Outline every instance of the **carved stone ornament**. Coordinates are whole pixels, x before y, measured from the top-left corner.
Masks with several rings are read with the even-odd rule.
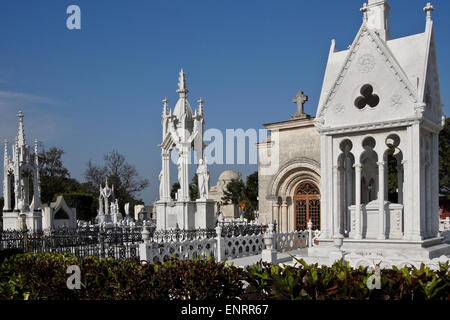
[[[339,103],[335,105],[334,108],[334,109],[336,113],[341,113],[343,111],[344,107],[345,106],[341,103]]]
[[[372,71],[374,69],[375,65],[375,59],[373,55],[369,54],[364,54],[359,58],[357,62],[358,64],[358,68],[361,73],[368,73]]]

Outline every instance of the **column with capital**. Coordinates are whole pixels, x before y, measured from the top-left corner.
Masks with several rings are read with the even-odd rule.
[[[333,229],[333,235],[339,235],[340,233],[340,210],[338,192],[338,184],[339,186],[338,176],[339,166],[335,165],[333,167],[333,216],[333,225],[332,223]]]
[[[275,223],[273,222],[277,221],[277,230],[275,231],[279,231],[279,227],[278,208],[279,208],[278,201],[274,200],[273,202],[272,200],[272,215],[270,224],[271,223]]]
[[[432,232],[432,227],[431,229],[432,221],[432,209],[431,192],[432,188],[431,183],[431,168],[430,161],[429,163],[428,161],[424,163],[425,169],[425,189],[426,193],[425,198],[426,199],[425,204],[426,204],[425,209],[426,209],[425,214],[425,233],[427,237],[431,236]]]
[[[354,239],[362,239],[361,217],[361,170],[362,166],[360,163],[356,163],[355,165],[354,163],[355,171],[355,222],[356,226],[355,235]]]
[[[287,232],[288,230],[288,207],[287,198],[285,198],[283,199],[282,208],[282,232]]]
[[[378,182],[378,194],[379,206],[378,211],[379,209],[378,216],[378,237],[376,237],[380,240],[384,240],[386,239],[385,230],[385,162],[383,161],[379,161],[381,162],[377,162],[378,168],[378,175],[379,173]]]
[[[350,159],[347,160],[345,169],[346,175],[346,186],[345,184],[346,192],[346,204],[344,208],[346,216],[347,216],[346,223],[347,234],[348,232],[349,234],[351,227],[351,223],[349,211],[349,206],[352,205],[353,195],[353,176],[352,165],[350,161]]]

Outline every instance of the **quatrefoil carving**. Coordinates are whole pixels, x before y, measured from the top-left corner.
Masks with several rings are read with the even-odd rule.
[[[363,86],[362,87],[360,91],[361,95],[361,96],[357,97],[355,101],[355,105],[358,109],[362,109],[368,105],[373,108],[377,106],[379,103],[380,99],[377,95],[373,93],[373,88],[371,85],[367,84]]]

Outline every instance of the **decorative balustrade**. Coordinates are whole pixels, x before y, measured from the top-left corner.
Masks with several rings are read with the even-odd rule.
[[[210,257],[215,257],[216,251],[216,238],[203,238],[205,239],[194,240],[174,241],[161,243],[155,242],[149,242],[140,247],[140,259],[152,263],[167,261],[173,257],[184,260],[189,259],[206,259]]]
[[[258,235],[244,236],[240,236],[224,237],[224,258],[237,258],[254,255],[260,254],[264,248],[263,235],[262,234]]]
[[[443,232],[441,231],[446,231],[450,230],[450,217],[446,217],[446,219],[440,219],[439,230],[439,231]]]
[[[306,229],[305,231],[283,232],[274,234],[275,240],[275,249],[280,252],[288,251],[307,247],[309,233]]]

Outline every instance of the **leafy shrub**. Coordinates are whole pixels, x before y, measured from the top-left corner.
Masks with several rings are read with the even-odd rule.
[[[315,264],[309,265],[302,260],[298,260],[298,265],[282,267],[265,263],[258,263],[244,269],[211,260],[190,260],[184,261],[173,259],[163,263],[147,264],[134,261],[116,261],[110,258],[77,258],[67,254],[46,253],[42,254],[25,253],[13,256],[4,260],[0,267],[0,299],[96,299],[154,299],[158,300],[179,299],[199,300],[204,299],[279,299],[320,300],[339,299],[364,300],[368,299],[419,300],[435,299],[440,300],[450,300],[449,275],[450,263],[442,264],[439,271],[433,271],[423,265],[419,268],[397,268],[381,270],[381,290],[367,288],[367,281],[371,274],[365,266],[354,270],[340,261],[329,267]],[[81,280],[82,286],[80,290],[69,290],[65,284],[69,276],[66,272],[69,265],[78,265],[81,270]]]
[[[440,266],[440,270],[435,272],[422,264],[420,268],[397,268],[381,270],[380,279],[381,289],[370,289],[367,285],[368,279],[372,274],[364,267],[354,269],[344,264],[342,260],[335,263],[330,267],[316,264],[308,265],[302,260],[297,260],[298,266],[287,266],[283,268],[264,263],[260,263],[247,267],[249,285],[246,290],[257,298],[268,299],[322,300],[331,299],[350,299],[354,300],[379,299],[383,300],[390,299],[398,300],[413,299],[426,300],[431,299],[450,300],[450,286],[448,276],[450,266],[448,262]]]
[[[0,267],[0,299],[22,299],[25,295],[30,299],[154,299],[162,300],[173,299],[225,299],[239,296],[244,292],[242,279],[244,274],[243,270],[237,267],[227,266],[223,263],[217,263],[212,259],[207,261],[197,260],[182,261],[173,259],[161,264],[143,264],[133,261],[116,261],[111,258],[101,259],[92,257],[84,258],[77,258],[67,254],[46,253],[42,254],[25,253],[6,259]],[[69,276],[66,272],[69,265],[79,265],[81,272],[81,290],[71,290],[67,288],[66,282]]]

